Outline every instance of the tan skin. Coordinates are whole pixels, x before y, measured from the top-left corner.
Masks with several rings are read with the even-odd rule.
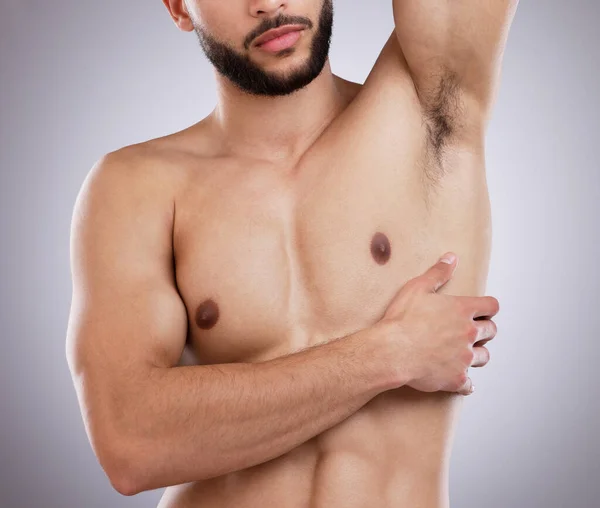
[[[463,397],[472,390],[467,368],[484,366],[490,359],[485,343],[496,335],[497,299],[484,295],[491,247],[491,219],[485,174],[484,135],[497,85],[502,51],[516,1],[395,1],[395,28],[363,86],[333,75],[328,62],[315,80],[294,95],[276,98],[249,96],[216,73],[219,99],[214,111],[195,125],[174,134],[117,150],[100,159],[87,177],[74,208],[72,239],[73,298],[66,351],[90,441],[114,488],[125,495],[167,486],[160,508],[286,506],[297,508],[414,506],[440,508],[448,506],[448,467],[454,432]],[[193,31],[192,19],[205,24],[213,35],[244,52],[241,42],[263,17],[283,12],[318,19],[320,0],[277,1],[259,0],[164,0],[179,29]],[[307,59],[312,33],[306,30],[292,55],[280,60],[251,46],[249,56],[270,72],[285,73]],[[455,252],[461,262],[437,263],[440,254]],[[440,144],[441,127],[450,127]]]

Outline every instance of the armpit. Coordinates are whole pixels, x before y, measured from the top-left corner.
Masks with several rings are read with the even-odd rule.
[[[441,166],[444,150],[460,133],[464,126],[462,122],[466,114],[459,79],[456,74],[449,70],[441,70],[438,77],[433,77],[428,81],[435,84],[425,89],[417,90],[423,109],[424,120],[426,124],[428,148],[435,159]]]

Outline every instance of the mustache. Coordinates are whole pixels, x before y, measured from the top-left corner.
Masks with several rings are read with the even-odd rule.
[[[312,28],[313,24],[311,20],[305,17],[280,14],[274,18],[264,18],[262,22],[253,30],[247,36],[244,41],[244,48],[248,49],[253,40],[269,30],[285,25],[292,24],[300,24],[305,26],[308,28]]]

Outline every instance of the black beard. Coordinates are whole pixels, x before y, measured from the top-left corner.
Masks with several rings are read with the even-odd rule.
[[[332,0],[324,0],[318,23],[318,29],[313,39],[309,58],[300,68],[293,71],[290,75],[283,77],[265,71],[249,59],[247,55],[241,54],[227,45],[216,40],[201,27],[194,24],[195,30],[204,53],[219,73],[227,78],[240,89],[252,95],[269,96],[281,96],[288,95],[304,87],[313,81],[321,72],[327,60],[330,47],[333,22],[333,5]],[[267,30],[287,24],[301,24],[311,29],[314,24],[307,18],[282,14],[274,18],[265,18],[261,24],[248,36],[244,44],[247,49],[251,41]],[[295,48],[289,48],[279,52],[276,56],[284,56],[294,52]]]

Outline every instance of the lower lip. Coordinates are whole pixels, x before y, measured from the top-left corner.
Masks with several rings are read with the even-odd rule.
[[[258,47],[263,50],[270,52],[278,52],[285,49],[292,47],[298,41],[301,36],[302,30],[296,30],[288,33],[259,45]]]

